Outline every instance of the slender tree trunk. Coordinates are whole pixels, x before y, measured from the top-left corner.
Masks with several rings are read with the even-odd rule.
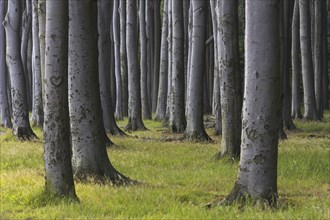
[[[161,19],[160,12],[161,0],[154,0],[153,5],[154,5],[153,9],[154,9],[154,48],[153,54],[154,54],[153,72],[152,93],[152,102],[151,104],[152,108],[152,112],[156,112],[158,96],[159,86],[160,55],[161,45]]]
[[[172,30],[172,40],[173,44],[172,53],[172,85],[173,89],[172,94],[172,106],[173,117],[171,122],[170,120],[171,131],[177,133],[181,133],[185,131],[186,125],[185,113],[184,96],[184,38],[183,15],[183,1],[172,1],[172,23],[173,21]]]
[[[188,102],[190,94],[190,92],[189,94],[191,84],[190,79],[191,70],[192,46],[192,41],[193,35],[192,37],[193,31],[193,12],[192,1],[190,2],[189,15],[188,29],[189,41],[188,55],[187,72],[186,77],[187,83],[186,83],[187,85],[185,97],[186,98],[185,109],[186,113],[188,113]]]
[[[251,0],[247,0],[246,5],[245,56],[246,60],[245,67],[245,90],[243,108],[242,141],[241,148],[241,157],[239,165],[238,177],[230,195],[225,199],[224,203],[230,203],[243,197],[248,196],[255,200],[262,202],[267,202],[271,205],[275,205],[277,197],[277,169],[278,139],[280,115],[280,89],[279,30],[279,1],[267,0],[259,1]]]
[[[169,122],[169,123],[173,120],[172,101],[172,94],[173,90],[172,85],[172,53],[173,43],[172,38],[173,34],[172,27],[173,22],[172,21],[172,4],[173,4],[171,0],[168,0],[167,9],[168,7],[168,39],[167,37],[168,43],[168,78],[167,101],[166,118],[165,116],[166,123]]]
[[[147,45],[146,61],[147,65],[146,74],[147,74],[146,81],[146,91],[147,97],[146,95],[147,100],[143,100],[144,104],[142,102],[142,107],[143,113],[145,119],[151,119],[151,114],[152,106],[151,108],[152,100],[152,94],[151,96],[152,90],[152,86],[151,84],[153,76],[154,52],[154,40],[153,29],[154,31],[153,24],[153,5],[152,0],[146,0],[145,7],[145,29]],[[141,26],[140,28],[140,32],[143,31]],[[143,109],[148,108],[144,111]]]
[[[323,57],[323,69],[322,67],[323,73],[323,87],[322,85],[323,91],[322,90],[323,105],[324,109],[329,109],[329,87],[328,62],[329,64],[328,55],[328,39],[327,41],[328,34],[328,30],[330,30],[330,28],[328,28],[328,25],[330,25],[330,22],[327,22],[328,18],[328,14],[326,2],[324,1],[322,1],[323,17],[323,30],[324,32],[322,36],[323,46],[322,45]],[[330,3],[328,0],[328,6],[330,9]]]
[[[10,74],[11,86],[12,103],[13,117],[13,134],[18,138],[24,140],[29,140],[37,137],[36,136],[30,126],[28,114],[28,108],[27,99],[26,88],[23,65],[21,60],[20,49],[20,38],[19,34],[21,18],[21,0],[9,0],[8,5],[7,14],[3,23],[6,31],[6,38],[7,42],[6,47],[6,60],[8,68]]]
[[[222,121],[221,155],[227,155],[234,158],[239,156],[241,140],[241,120],[242,100],[240,91],[241,83],[240,79],[239,64],[238,29],[238,0],[227,1],[225,0],[220,0],[218,7],[219,7],[219,11],[218,20],[221,21],[218,25],[218,35],[221,40],[218,46],[221,47],[219,56],[220,60],[219,64],[221,69],[220,73],[221,77],[221,99]]]
[[[191,61],[190,65],[188,99],[187,127],[185,133],[188,139],[195,140],[204,140],[208,141],[211,140],[207,134],[204,128],[203,119],[203,82],[204,78],[203,73],[205,65],[205,56],[204,58],[206,47],[206,35],[206,12],[207,8],[206,5],[206,1],[202,0],[196,0],[191,2],[192,3],[193,19],[192,42],[191,55]]]
[[[166,115],[167,99],[168,74],[168,43],[167,39],[168,35],[168,9],[167,4],[168,6],[168,0],[164,0],[164,5],[163,20],[162,25],[161,46],[160,63],[159,84],[158,100],[157,105],[155,120],[165,120]]]
[[[301,71],[300,47],[300,41],[299,20],[299,0],[295,0],[294,7],[293,17],[292,22],[292,50],[291,48],[292,58],[292,107],[291,114],[293,118],[301,118],[303,117],[301,112],[300,99],[301,101],[300,93]]]
[[[115,66],[116,86],[116,105],[115,114],[116,118],[122,120],[123,118],[123,111],[122,104],[123,106],[122,93],[122,82],[120,68],[120,62],[121,64],[120,57],[120,33],[119,10],[119,1],[121,0],[116,0],[114,1],[113,12],[113,26],[114,46],[115,62]]]
[[[12,124],[10,114],[10,110],[8,97],[7,90],[7,84],[9,79],[7,79],[6,68],[6,39],[5,30],[1,24],[0,26],[0,45],[4,45],[0,47],[0,106],[1,120],[1,125],[7,128],[12,128]],[[6,12],[7,2],[8,1],[0,1],[0,21],[1,23],[4,21]]]
[[[312,54],[311,43],[311,36],[310,13],[310,0],[299,0],[300,24],[300,42],[302,62],[302,69],[304,96],[304,118],[307,120],[319,120],[316,109],[316,105],[314,85]]]
[[[150,66],[148,66],[148,62],[150,62],[150,54],[148,48],[148,42],[146,33],[148,32],[146,24],[146,10],[148,10],[147,4],[146,3],[150,4],[150,1],[142,0],[140,0],[139,5],[139,16],[140,38],[140,63],[141,77],[140,81],[141,85],[141,94],[142,114],[144,119],[149,119],[151,118],[151,114],[149,106],[148,91],[148,73]]]
[[[32,87],[33,97],[33,101],[31,121],[34,126],[42,127],[43,125],[44,115],[43,111],[42,88],[42,83],[41,70],[40,57],[39,36],[39,32],[38,9],[38,0],[33,0],[32,3],[32,37],[33,41],[32,62],[33,85]]]
[[[115,119],[110,88],[111,88],[110,81],[110,63],[109,61],[111,56],[110,55],[110,14],[108,13],[110,10],[110,1],[104,0],[97,1],[98,7],[98,34],[99,32],[98,43],[99,52],[98,61],[98,65],[100,94],[102,107],[103,117],[103,121],[106,132],[109,132],[113,135],[122,135],[126,134],[117,126]]]
[[[184,61],[185,87],[185,104],[187,101],[186,99],[187,97],[188,80],[187,77],[188,66],[189,48],[189,41],[190,43],[189,34],[189,16],[190,0],[184,0],[184,6],[183,4],[184,10]]]
[[[128,0],[126,7],[127,15],[126,20],[127,18],[126,33],[127,33],[126,37],[127,51],[129,51],[127,59],[128,63],[128,83],[129,93],[128,91],[129,98],[129,102],[128,123],[126,126],[126,130],[132,131],[139,130],[145,130],[146,128],[142,120],[141,109],[141,104],[140,81],[140,74],[138,70],[138,41],[136,40],[138,35],[137,26],[137,9],[135,0]]]
[[[32,22],[32,11],[31,0],[26,0],[25,7],[22,17],[21,45],[21,54],[25,78],[26,90],[28,106],[28,110],[32,109],[32,100],[31,93],[32,95],[31,88],[31,76],[29,76],[28,67],[28,43],[31,32]]]
[[[98,81],[97,68],[97,43],[95,33],[97,25],[92,13],[93,9],[93,0],[82,1],[76,0],[69,0],[69,15],[70,19],[69,26],[69,87],[69,110],[71,127],[72,143],[72,160],[73,172],[76,179],[83,180],[108,180],[115,184],[125,184],[130,183],[130,179],[117,172],[110,162],[108,157],[104,140],[104,126],[102,122],[102,113]]]
[[[47,51],[45,59],[46,66],[45,71],[45,112],[44,135],[44,157],[46,178],[46,190],[59,196],[72,197],[76,198],[71,162],[70,133],[68,102],[68,24],[69,20],[68,13],[68,2],[65,0],[47,1],[46,10],[46,45]]]
[[[128,116],[128,77],[127,62],[126,41],[126,0],[120,0],[119,12],[120,14],[120,65],[121,70],[122,88],[122,95],[123,105],[122,103],[123,111],[123,116]]]
[[[318,118],[322,119],[324,110],[323,105],[323,87],[322,89],[323,83],[323,63],[324,61],[323,50],[322,48],[324,47],[323,42],[323,34],[325,34],[323,30],[324,25],[323,24],[323,16],[322,1],[325,1],[323,0],[315,0],[314,3],[314,16],[315,22],[314,43],[314,62],[315,84],[315,88],[316,106],[318,117]]]
[[[38,14],[39,34],[40,53],[40,60],[41,72],[41,76],[42,80],[44,78],[45,70],[45,38],[46,20],[46,0],[38,0]],[[42,89],[42,90],[43,91],[45,89]],[[43,87],[43,83],[42,86]]]

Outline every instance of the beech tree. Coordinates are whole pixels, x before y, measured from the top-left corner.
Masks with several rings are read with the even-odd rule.
[[[68,13],[68,4],[67,0],[57,0],[55,1],[48,1],[46,5],[46,28],[45,43],[47,49],[45,59],[46,68],[45,69],[45,94],[44,107],[45,111],[44,132],[44,154],[46,187],[46,191],[53,193],[59,196],[63,196],[76,198],[71,162],[70,132],[70,128],[68,104],[68,24],[69,20]]]
[[[242,107],[241,90],[241,84],[239,68],[238,24],[238,0],[227,1],[225,0],[220,0],[218,4],[218,19],[219,23],[218,34],[220,39],[219,44],[220,49],[218,54],[219,58],[219,64],[221,80],[221,99],[222,121],[221,155],[227,155],[231,157],[238,157],[240,152],[241,130],[241,111]]]
[[[310,11],[310,0],[299,0],[299,5],[300,27],[300,45],[301,49],[302,69],[303,86],[304,94],[304,118],[307,120],[317,120],[319,119],[317,114],[316,105],[314,83],[314,78],[312,56],[311,36]]]
[[[205,43],[206,41],[206,12],[207,8],[206,5],[206,1],[202,0],[196,0],[191,2],[192,9],[193,13],[193,19],[192,40],[191,57],[189,79],[189,83],[187,105],[187,127],[185,133],[188,139],[197,140],[211,140],[207,134],[204,128],[203,119],[203,86],[204,78],[203,74],[205,62],[205,57],[204,57],[206,45]]]
[[[8,99],[7,88],[7,80],[9,80],[6,71],[6,48],[7,47],[3,46],[0,49],[0,106],[1,120],[1,125],[2,125],[7,128],[12,128],[12,125],[10,113],[10,108]],[[0,20],[1,24],[4,21],[6,12],[6,6],[7,1],[0,1]],[[6,38],[5,31],[2,25],[0,25],[0,45],[6,45]]]
[[[135,0],[128,0],[126,6],[127,17],[126,18],[126,41],[127,51],[129,51],[127,59],[128,63],[128,85],[129,93],[128,91],[129,98],[128,123],[126,126],[126,130],[132,131],[139,130],[144,130],[146,129],[142,120],[141,109],[141,104],[140,81],[140,74],[138,70],[138,41],[136,40],[138,32],[137,31],[137,9]]]
[[[231,192],[223,202],[230,203],[243,197],[248,196],[255,200],[272,205],[275,205],[277,197],[277,169],[278,139],[280,115],[280,77],[279,42],[279,1],[269,0],[258,1],[252,0],[246,0],[246,7],[245,53],[245,84],[243,108],[242,138],[241,147],[241,156],[238,173],[238,177]]]
[[[20,36],[18,30],[20,30],[21,20],[21,0],[9,0],[7,12],[3,25],[6,31],[6,60],[10,76],[11,86],[12,105],[13,117],[13,134],[18,138],[24,140],[29,140],[37,137],[36,136],[30,126],[29,118],[28,113],[28,107],[26,89],[26,85],[24,71],[20,51]]]
[[[183,133],[186,127],[185,111],[184,98],[184,38],[183,15],[183,1],[172,1],[172,41],[173,45],[172,52],[172,78],[171,78],[173,90],[171,96],[171,105],[172,117],[170,121],[170,124],[172,132]]]
[[[168,73],[168,43],[167,39],[168,35],[168,9],[167,4],[168,6],[168,0],[165,0],[164,3],[163,20],[162,25],[161,46],[160,62],[159,85],[158,98],[156,112],[155,120],[165,120],[166,114],[167,101]]]
[[[39,32],[38,9],[38,0],[33,0],[32,3],[32,39],[33,43],[32,56],[32,80],[33,78],[32,87],[32,112],[31,119],[32,125],[40,127],[43,125],[44,116],[43,115],[43,110],[42,89],[42,85],[41,66],[40,57],[39,36]]]
[[[97,43],[95,33],[97,25],[95,17],[93,19],[93,0],[87,0],[82,2],[78,0],[69,0],[69,62],[69,106],[70,122],[72,142],[72,160],[73,172],[76,179],[81,180],[88,180],[93,177],[96,180],[108,180],[115,184],[126,184],[131,182],[130,179],[119,173],[112,165],[108,157],[104,140],[104,130],[98,81],[97,66]]]

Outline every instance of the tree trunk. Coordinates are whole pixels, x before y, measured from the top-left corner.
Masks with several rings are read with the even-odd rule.
[[[173,117],[171,122],[170,120],[171,131],[177,133],[181,133],[185,131],[186,125],[185,113],[184,96],[184,38],[183,15],[183,1],[173,1],[172,4],[172,40],[173,44],[172,53],[172,88],[173,88],[171,101],[172,101],[171,108],[172,106]]]
[[[186,85],[187,85],[186,90],[185,98],[186,98],[185,108],[185,112],[188,113],[188,102],[190,94],[190,92],[189,94],[191,84],[190,80],[191,68],[192,48],[192,44],[193,22],[193,13],[192,0],[190,3],[189,13],[188,26],[188,34],[189,42],[187,67],[186,80],[187,80]]]
[[[220,12],[218,16],[219,23],[218,26],[218,35],[221,40],[219,45],[220,49],[219,59],[221,82],[221,99],[222,121],[221,155],[227,155],[234,158],[238,157],[240,152],[241,130],[241,120],[242,100],[240,90],[241,85],[239,68],[238,25],[238,1],[236,0],[229,1],[225,0],[220,0],[218,7]]]
[[[118,14],[119,8],[119,0],[115,0],[114,2],[113,9],[113,24],[112,29],[113,27],[114,44],[115,64],[116,87],[116,105],[115,114],[116,118],[122,120],[123,118],[123,111],[122,104],[123,106],[122,93],[122,82],[120,68],[120,31],[119,12]]]
[[[92,13],[93,7],[93,0],[82,1],[76,0],[69,0],[69,15],[70,19],[69,26],[69,86],[69,110],[71,127],[72,143],[72,160],[73,172],[76,179],[81,180],[108,180],[115,184],[123,184],[130,183],[129,179],[117,172],[110,162],[108,157],[104,140],[104,126],[102,122],[102,114],[98,81],[97,68],[97,42],[95,38],[95,33],[97,25]]]
[[[291,22],[292,12],[290,4],[291,2],[286,0],[282,0],[283,8],[283,31],[284,43],[283,41],[284,47],[284,53],[283,57],[281,56],[284,62],[283,65],[283,69],[281,77],[282,77],[282,90],[283,94],[282,113],[283,127],[287,128],[288,130],[292,130],[296,128],[292,120],[291,113],[291,109],[292,97],[290,83],[290,67],[291,55],[290,57],[292,40],[291,28],[290,26]]]
[[[128,116],[128,77],[127,62],[126,41],[126,0],[120,0],[119,12],[120,12],[120,63],[121,72],[122,84],[122,93],[123,105],[122,103],[123,111],[123,116]]]
[[[40,53],[40,60],[41,72],[41,76],[42,80],[44,78],[45,70],[45,38],[46,20],[46,0],[38,0],[38,15],[39,31],[38,36],[39,34]],[[42,89],[42,90],[43,91],[45,89]],[[42,86],[43,87],[43,83]]]
[[[7,45],[6,46],[6,60],[10,75],[11,85],[12,104],[13,116],[13,134],[18,138],[24,140],[29,140],[37,137],[32,130],[29,123],[27,98],[25,81],[23,65],[21,60],[20,49],[20,39],[19,32],[20,28],[21,14],[20,8],[21,8],[21,0],[9,0],[7,14],[4,22],[3,22],[6,32]]]
[[[7,128],[12,128],[12,124],[10,114],[10,110],[8,97],[7,90],[7,83],[9,79],[7,79],[6,68],[6,39],[5,30],[1,24],[0,26],[0,45],[4,45],[0,47],[0,106],[1,120],[1,125]],[[0,1],[0,22],[2,23],[3,22],[5,18],[7,1]]]
[[[323,49],[323,66],[322,71],[323,69],[323,87],[322,85],[323,90],[322,95],[323,101],[323,105],[324,109],[329,109],[329,87],[328,62],[329,64],[328,55],[328,43],[327,39],[328,35],[328,30],[330,30],[330,28],[328,28],[328,25],[330,25],[330,22],[327,22],[328,17],[328,13],[325,1],[322,1],[323,5],[322,7],[323,11],[323,28],[324,32],[322,36],[323,44],[322,51]],[[330,3],[328,0],[328,6],[330,9]]]
[[[302,65],[302,69],[304,96],[304,118],[307,120],[317,120],[319,119],[317,115],[314,85],[312,54],[311,43],[311,36],[310,13],[310,0],[299,0],[300,24],[300,43],[301,49]]]
[[[112,102],[110,79],[110,55],[110,14],[108,13],[110,10],[110,1],[104,0],[97,1],[98,7],[98,34],[99,32],[98,42],[99,53],[98,60],[98,65],[100,94],[102,107],[103,117],[103,121],[106,132],[110,132],[110,134],[115,135],[126,135],[116,124]]]
[[[154,49],[153,53],[154,55],[153,72],[152,93],[152,100],[151,104],[152,108],[152,112],[156,112],[158,96],[159,86],[160,55],[161,43],[161,19],[160,12],[161,0],[154,0],[153,4],[154,18],[153,22],[154,22]]]
[[[129,51],[127,59],[128,63],[128,88],[129,102],[128,123],[126,126],[126,130],[132,131],[139,130],[145,130],[146,128],[142,120],[141,109],[141,104],[140,81],[140,74],[138,70],[138,41],[136,40],[138,35],[137,26],[137,9],[135,0],[128,0],[126,7],[127,14],[126,37],[127,51]]]
[[[32,37],[33,41],[32,62],[33,85],[32,90],[33,99],[32,112],[31,121],[34,126],[42,127],[43,126],[44,116],[43,110],[42,89],[42,83],[41,70],[40,57],[39,36],[39,32],[38,9],[38,0],[33,0],[32,3]]]
[[[291,114],[293,118],[301,118],[303,117],[301,112],[300,99],[301,101],[300,93],[301,71],[300,47],[300,40],[299,19],[299,0],[295,0],[294,7],[292,22],[292,43],[291,47],[292,65],[292,107]]]
[[[27,96],[28,108],[29,110],[32,109],[32,100],[31,93],[32,95],[31,88],[31,76],[29,76],[28,67],[28,43],[31,32],[32,22],[32,15],[31,10],[32,12],[31,0],[26,0],[26,6],[24,11],[22,15],[22,22],[21,27],[22,25],[21,34],[21,56],[23,67],[25,77],[26,91]]]
[[[168,78],[167,97],[167,104],[166,111],[165,124],[168,123],[168,124],[172,121],[173,117],[172,104],[172,94],[173,90],[172,85],[172,53],[173,43],[172,38],[173,34],[172,27],[173,22],[172,21],[172,1],[168,0],[168,2],[167,6],[163,6],[168,8],[168,39],[167,37],[168,43]]]
[[[146,2],[149,4],[150,1],[142,0],[140,0],[139,4],[139,16],[140,38],[140,60],[141,80],[140,78],[141,86],[141,94],[142,114],[144,119],[149,119],[151,118],[151,114],[149,106],[148,91],[148,83],[147,85],[148,79],[148,68],[150,68],[150,66],[148,66],[148,60],[150,63],[150,54],[148,48],[148,42],[146,33],[148,32],[146,25],[146,19],[147,21],[146,13],[146,9],[148,9]]]
[[[59,196],[71,197],[76,198],[71,162],[70,133],[68,102],[68,24],[69,20],[68,13],[68,2],[65,0],[47,1],[46,10],[46,45],[47,51],[45,59],[46,68],[45,69],[45,112],[44,135],[44,156],[45,168],[46,190]]]
[[[202,0],[196,0],[191,2],[192,6],[193,16],[192,45],[191,50],[191,58],[189,78],[188,100],[187,123],[187,127],[185,133],[188,139],[193,140],[204,140],[208,141],[211,140],[207,134],[204,128],[203,119],[203,88],[204,78],[203,73],[205,65],[205,56],[204,58],[206,47],[206,35],[206,12],[207,8],[206,5],[206,1]]]
[[[321,2],[325,0],[315,0],[314,3],[314,16],[315,22],[314,43],[314,62],[315,84],[315,89],[316,107],[319,120],[320,119],[322,119],[324,110],[323,105],[323,87],[322,89],[323,83],[323,57],[323,52],[322,48],[324,47],[323,42],[323,34],[325,34],[323,30],[324,25],[323,24],[323,13],[322,4]]]
[[[255,200],[263,203],[267,202],[271,205],[275,205],[277,197],[277,169],[278,139],[280,115],[280,93],[279,26],[279,1],[267,0],[260,1],[250,0],[246,0],[246,20],[245,51],[248,56],[246,56],[245,71],[245,90],[243,108],[242,141],[241,148],[241,157],[239,166],[238,177],[230,195],[223,201],[230,203],[243,197],[248,196]]]
[[[156,113],[155,120],[165,120],[166,115],[167,99],[168,74],[168,43],[167,39],[168,35],[168,9],[167,4],[168,6],[168,0],[165,0],[164,3],[163,20],[162,25],[161,46],[160,63],[159,84],[158,99]]]

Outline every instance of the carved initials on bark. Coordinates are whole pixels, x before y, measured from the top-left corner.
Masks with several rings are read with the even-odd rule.
[[[63,81],[62,77],[60,76],[52,76],[50,79],[52,85],[54,85],[56,87],[60,86]]]

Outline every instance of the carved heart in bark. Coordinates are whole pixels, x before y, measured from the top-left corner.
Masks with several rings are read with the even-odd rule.
[[[60,86],[63,81],[62,77],[58,76],[52,76],[50,79],[50,80],[52,84],[53,85],[57,87]]]

